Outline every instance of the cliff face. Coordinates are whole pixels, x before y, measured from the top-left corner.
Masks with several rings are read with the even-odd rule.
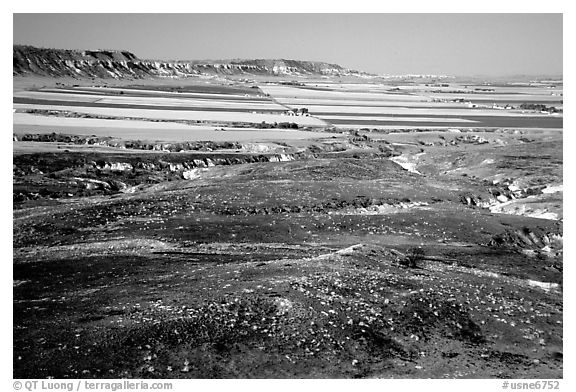
[[[337,65],[320,62],[289,60],[237,60],[195,61],[169,61],[141,60],[128,51],[109,51],[105,50],[91,51],[84,51],[53,49],[46,49],[27,46],[13,45],[13,76],[39,75],[56,77],[123,78],[168,77],[184,77],[200,75],[253,75],[304,76],[308,75],[327,76],[349,76],[368,77],[372,75],[361,72],[350,70]]]

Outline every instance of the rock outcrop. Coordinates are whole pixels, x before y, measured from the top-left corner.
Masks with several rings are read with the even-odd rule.
[[[167,77],[174,78],[204,75],[237,75],[304,76],[308,75],[327,76],[349,76],[366,77],[375,76],[369,74],[344,68],[338,65],[321,62],[304,61],[280,59],[222,60],[164,61],[139,59],[132,52],[107,50],[87,51],[37,48],[32,46],[13,45],[13,76],[38,75],[56,77],[91,78],[132,78]]]

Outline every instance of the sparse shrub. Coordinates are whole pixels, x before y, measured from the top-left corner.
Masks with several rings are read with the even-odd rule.
[[[406,253],[404,258],[399,261],[404,266],[411,268],[417,268],[420,261],[424,260],[425,253],[423,249],[419,247],[415,247],[409,249]]]

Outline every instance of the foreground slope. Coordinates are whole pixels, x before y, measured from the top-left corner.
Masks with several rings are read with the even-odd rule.
[[[111,152],[99,146],[85,146],[75,154],[57,148],[34,154],[15,149],[14,274],[14,376],[30,378],[150,377],[155,378],[257,377],[562,378],[562,220],[493,212],[489,209],[511,200],[526,201],[562,180],[561,134],[494,132],[481,134],[491,149],[474,133],[453,134],[411,133],[375,136],[358,134],[292,145],[278,143],[240,145],[198,144],[198,150],[176,153],[142,151],[135,147]],[[17,142],[50,146],[55,140]],[[523,163],[521,176],[514,165]]]

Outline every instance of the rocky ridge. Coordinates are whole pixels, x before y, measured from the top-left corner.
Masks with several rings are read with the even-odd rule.
[[[298,76],[333,76],[337,77],[346,76],[368,77],[375,76],[363,72],[347,69],[338,65],[321,62],[290,60],[285,59],[215,60],[169,61],[140,59],[132,53],[127,51],[107,50],[71,50],[38,48],[31,46],[13,45],[13,76],[21,76],[36,75],[57,77],[94,78],[111,78],[115,79],[132,78],[136,79],[154,77],[184,78],[193,76],[208,75],[243,75]]]

